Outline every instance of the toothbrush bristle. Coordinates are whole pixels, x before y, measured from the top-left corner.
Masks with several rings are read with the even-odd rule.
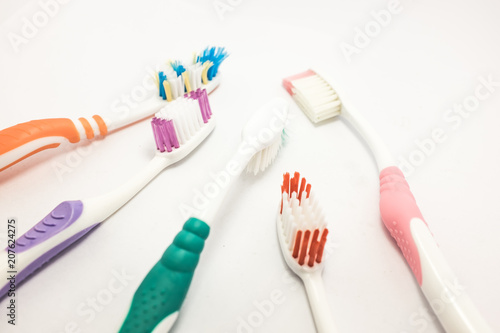
[[[208,71],[207,75],[209,80],[216,76],[218,72],[219,66],[229,55],[224,47],[207,47],[198,55],[196,59],[198,63],[204,63],[209,60],[213,65],[211,67]]]
[[[283,182],[281,188],[282,195],[280,215],[282,223],[281,227],[285,241],[291,256],[301,265],[307,264],[309,267],[313,267],[316,263],[321,263],[328,234],[328,230],[322,212],[311,191],[311,184],[307,184],[306,178],[301,178],[299,173],[295,172],[292,178],[289,173],[283,174]]]
[[[170,101],[169,96],[174,100],[183,96],[186,91],[188,93],[192,90],[197,90],[207,84],[217,75],[220,64],[227,58],[228,54],[224,47],[209,47],[196,55],[194,64],[185,64],[178,60],[170,62],[165,70],[158,72],[157,82],[159,90],[159,95],[162,99]],[[166,81],[169,84],[165,85]]]
[[[172,69],[176,72],[177,76],[179,76],[183,74],[186,70],[182,64],[181,61],[177,60],[171,63],[171,65]]]
[[[315,72],[311,70],[307,70],[307,71],[297,74],[291,76],[284,79],[283,80],[283,85],[290,95],[294,95],[293,88],[294,88],[293,81],[304,78],[316,75],[316,73]]]
[[[247,166],[247,172],[255,175],[260,172],[264,171],[267,167],[273,163],[281,148],[282,144],[282,138],[278,137],[273,143],[266,148],[256,153],[249,162]]]
[[[320,236],[320,229],[314,229],[311,238],[311,230],[307,230],[303,233],[301,230],[297,231],[296,236],[294,242],[294,249],[292,255],[297,261],[300,265],[304,265],[306,262],[306,256],[307,258],[307,264],[309,267],[313,267],[315,263],[321,263],[325,245],[327,240],[328,230],[326,227],[322,232],[321,237]]]
[[[153,133],[157,148],[161,152],[171,152],[187,142],[210,120],[212,114],[207,95],[206,90],[199,89],[186,94],[183,98],[175,100],[168,104],[158,112],[152,120],[152,125]]]
[[[341,102],[337,94],[331,85],[314,71],[308,69],[308,71],[283,79],[283,85],[287,91],[293,98],[297,104],[313,123],[316,123],[339,115],[341,111]]]
[[[287,133],[283,130],[282,134],[276,138],[274,142],[266,148],[256,153],[252,158],[247,165],[246,169],[247,173],[252,173],[255,175],[260,172],[263,172],[267,167],[273,163],[281,148],[286,141]]]

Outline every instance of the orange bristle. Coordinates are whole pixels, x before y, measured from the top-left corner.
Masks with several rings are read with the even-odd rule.
[[[322,234],[320,243],[319,244],[316,260],[317,263],[321,263],[322,258],[324,250],[324,249],[327,239],[328,232],[329,232],[327,228],[325,228]]]
[[[297,258],[299,256],[299,252],[301,243],[302,231],[299,230],[296,235],[294,247],[293,253],[292,254],[293,258]]]
[[[304,178],[302,178],[300,188],[298,195],[299,202],[301,201],[302,193],[304,190],[306,183],[306,179]]]
[[[311,184],[307,184],[306,190],[307,196],[308,199],[310,194],[311,188]]]
[[[313,267],[316,257],[319,244],[318,235],[319,237],[319,230],[317,229],[315,229],[313,234],[310,248],[309,252],[309,256],[308,265],[311,267]]]
[[[307,254],[307,252],[309,241],[311,234],[310,230],[306,230],[304,234],[304,238],[301,244],[300,252],[298,261],[299,265],[303,265],[305,261],[305,258]]]
[[[303,266],[306,262],[309,267],[313,267],[316,262],[321,263],[322,258],[327,238],[328,231],[326,228],[322,231],[318,228],[311,230],[304,229],[296,231],[292,251],[292,257],[296,259],[299,265]],[[286,205],[291,203],[287,200],[292,198],[292,194],[295,192],[300,205],[304,204],[302,201],[304,195],[309,199],[311,192],[312,184],[307,184],[307,180],[305,178],[301,178],[299,172],[294,172],[292,178],[288,172],[283,175],[283,182],[281,186],[281,192],[282,196],[280,214],[283,214]],[[287,193],[286,197],[282,194]]]
[[[290,194],[294,192],[297,193],[298,191],[298,186],[300,178],[300,175],[297,171],[296,173],[295,171],[294,176],[291,181],[291,190]]]
[[[290,175],[287,171],[287,173],[283,175],[283,185],[282,190],[283,190],[289,194],[290,192]]]
[[[281,193],[283,194],[285,191],[288,195],[289,193],[289,183],[290,175],[291,174],[287,173],[283,175],[283,183],[281,187]],[[283,195],[282,194],[281,200],[281,205],[280,214],[282,214],[283,210]]]

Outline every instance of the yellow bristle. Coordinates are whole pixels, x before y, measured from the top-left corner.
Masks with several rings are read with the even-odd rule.
[[[168,102],[172,101],[173,100],[171,91],[169,82],[165,80],[163,83],[163,86],[166,94],[166,98]]]
[[[202,74],[202,76],[203,84],[207,85],[209,82],[207,74],[209,69],[213,64],[211,61],[207,61],[203,64],[204,68]]]
[[[190,93],[191,91],[190,83],[189,82],[189,75],[186,70],[185,72],[182,73],[183,78],[187,93]]]

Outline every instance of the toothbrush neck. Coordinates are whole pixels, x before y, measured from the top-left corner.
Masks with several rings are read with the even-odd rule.
[[[214,221],[218,212],[231,188],[241,174],[256,151],[254,148],[250,148],[243,141],[239,146],[237,151],[227,163],[224,168],[215,175],[220,181],[215,184],[218,191],[210,198],[206,209],[199,214],[199,216],[193,216],[202,220],[210,226]]]
[[[103,221],[120,208],[131,199],[166,167],[171,164],[170,160],[162,156],[156,155],[147,166],[126,182],[112,191],[97,197],[89,198],[82,201],[89,206],[92,206],[92,211],[96,214],[95,221]]]
[[[387,167],[396,165],[395,164],[394,158],[381,138],[371,125],[353,106],[349,105],[347,106],[344,104],[341,114],[356,130],[361,136],[369,147],[376,161],[379,171],[381,171]]]
[[[325,289],[323,280],[321,276],[322,269],[318,269],[317,271],[307,274],[300,275],[304,283],[315,323],[318,333],[337,333],[338,331],[332,317]]]
[[[142,120],[146,118],[151,118],[162,106],[166,105],[166,102],[162,100],[158,96],[154,95],[140,103],[135,103],[131,104],[129,109],[124,111],[116,112],[109,112],[102,116],[107,126],[108,132],[110,132],[136,122]]]

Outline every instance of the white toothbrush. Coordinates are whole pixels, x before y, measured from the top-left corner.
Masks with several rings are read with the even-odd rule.
[[[456,296],[451,288],[458,280],[450,267],[447,263],[419,209],[402,172],[395,164],[394,158],[387,147],[368,121],[354,107],[352,103],[339,95],[344,96],[331,79],[326,80],[311,69],[303,73],[284,79],[283,84],[287,90],[301,108],[314,123],[340,115],[348,121],[359,133],[369,146],[376,160],[380,174],[380,209],[382,220],[392,236],[396,241],[413,273],[423,293],[431,305],[437,300],[447,299],[445,306],[433,310],[447,332],[454,333],[489,333],[491,329],[464,290]]]
[[[165,73],[160,71],[155,78],[158,89],[159,96],[154,96],[143,102],[134,110],[127,113],[108,113],[87,118],[81,117],[77,119],[59,118],[33,120],[28,122],[18,124],[0,131],[0,172],[38,152],[51,148],[55,148],[66,142],[77,143],[83,140],[91,140],[97,137],[104,137],[109,133],[143,119],[151,116],[171,101],[185,96],[185,92],[189,93],[198,89],[205,89],[209,94],[219,86],[221,76],[217,74],[220,63],[228,56],[224,48],[210,47],[198,54],[193,64],[183,66],[176,62],[168,66]]]
[[[97,197],[73,201],[66,201],[61,203],[37,224],[17,239],[13,248],[7,248],[4,252],[15,250],[17,258],[14,268],[7,268],[7,261],[0,263],[0,272],[17,271],[16,280],[17,284],[34,272],[49,260],[68,247],[106,219],[130,200],[158,174],[164,169],[182,159],[194,150],[212,131],[215,125],[215,120],[211,113],[206,91],[197,91],[191,93],[192,98],[185,98],[179,99],[169,104],[159,112],[152,122],[154,134],[158,151],[153,159],[143,170],[121,186],[111,192]],[[0,285],[0,298],[10,290],[8,281]]]
[[[280,246],[287,265],[303,280],[316,326],[318,333],[337,333],[331,314],[326,296],[322,275],[324,267],[322,259],[328,233],[325,218],[311,190],[311,185],[306,183],[306,178],[301,178],[299,173],[295,172],[294,177],[290,178],[290,174],[286,173],[283,177],[281,205],[280,211],[277,217],[277,232]]]
[[[120,333],[157,333],[169,331],[177,319],[180,309],[189,289],[192,279],[211,226],[214,222],[227,194],[246,166],[248,172],[256,173],[263,170],[272,163],[282,144],[282,136],[288,113],[288,103],[280,99],[271,101],[254,113],[242,131],[242,141],[235,153],[226,165],[232,164],[229,180],[217,196],[213,197],[208,204],[208,208],[198,216],[193,216],[184,223],[183,230],[178,233],[159,261],[149,272],[135,293],[127,316],[120,329]]]

